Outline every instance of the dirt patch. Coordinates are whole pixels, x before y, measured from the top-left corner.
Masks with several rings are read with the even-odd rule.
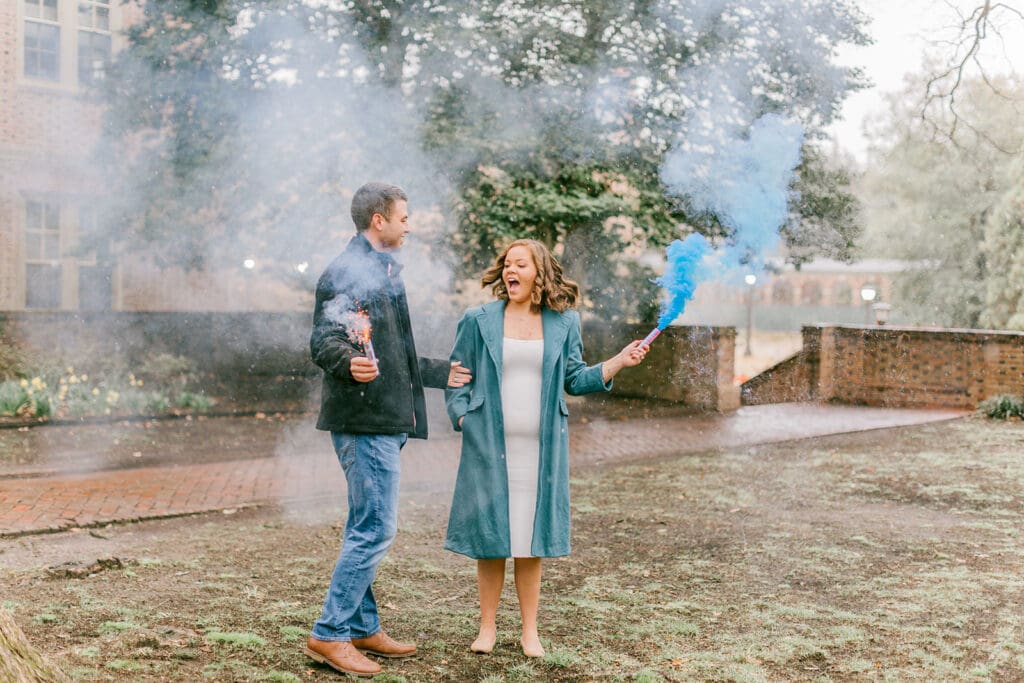
[[[921,680],[1024,680],[1024,581],[1019,571],[1024,555],[1020,531],[1024,506],[1024,425],[974,419],[690,455],[622,466],[588,466],[573,473],[574,551],[571,557],[546,563],[541,625],[548,657],[529,662],[517,651],[517,612],[510,580],[499,618],[499,644],[492,656],[473,656],[467,649],[476,629],[474,563],[441,550],[448,500],[406,496],[401,531],[377,578],[383,622],[396,636],[418,640],[422,654],[412,661],[386,662],[386,681],[464,681]],[[339,677],[302,656],[298,646],[316,617],[338,549],[343,508],[322,502],[319,507],[253,511],[19,539],[0,552],[0,595],[30,639],[78,680],[332,681]],[[100,558],[118,558],[101,572],[58,578],[46,568],[73,560],[86,568]]]

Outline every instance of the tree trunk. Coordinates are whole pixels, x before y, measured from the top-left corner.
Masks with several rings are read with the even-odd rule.
[[[28,641],[8,610],[0,606],[0,683],[66,683],[70,680],[65,674],[46,660]]]

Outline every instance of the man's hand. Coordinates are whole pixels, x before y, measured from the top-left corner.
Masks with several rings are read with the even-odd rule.
[[[470,370],[462,366],[460,361],[453,361],[450,365],[450,372],[448,380],[448,386],[452,388],[459,388],[466,385],[472,380],[472,376]]]
[[[373,380],[380,374],[376,364],[367,358],[360,356],[356,356],[351,359],[350,366],[350,371],[354,380],[363,383],[367,383]]]

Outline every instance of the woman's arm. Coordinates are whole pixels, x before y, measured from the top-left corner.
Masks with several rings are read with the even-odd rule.
[[[605,382],[609,381],[625,367],[633,367],[641,363],[646,354],[646,347],[642,347],[642,340],[635,340],[622,349],[619,353],[601,364],[602,370],[602,375]]]
[[[569,328],[564,344],[565,364],[564,390],[571,395],[577,395],[610,390],[611,384],[602,377],[603,370],[602,365],[588,366],[584,361],[582,357],[583,348],[578,314],[574,311],[569,311],[565,315],[571,316]]]
[[[572,395],[577,395],[604,390],[610,390],[612,378],[623,368],[638,365],[646,353],[646,349],[641,347],[641,341],[633,341],[614,356],[595,366],[587,366],[582,358],[582,343],[579,318],[574,312],[574,317],[567,337],[565,391]]]

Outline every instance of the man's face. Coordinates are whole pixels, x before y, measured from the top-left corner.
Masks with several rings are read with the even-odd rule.
[[[407,200],[396,200],[391,204],[390,217],[386,217],[380,214],[375,214],[374,229],[378,230],[377,234],[382,249],[388,251],[397,250],[401,247],[409,230]]]

